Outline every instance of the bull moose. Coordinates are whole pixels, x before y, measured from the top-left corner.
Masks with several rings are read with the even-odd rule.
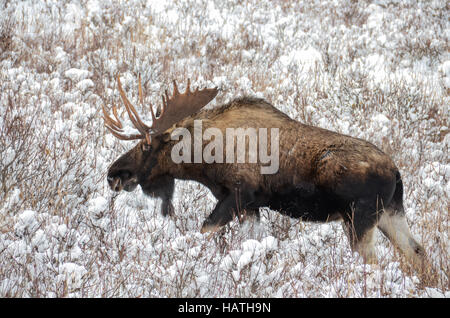
[[[301,123],[292,119],[263,99],[247,97],[236,99],[224,105],[210,109],[201,109],[216,97],[218,88],[207,88],[191,91],[189,79],[185,92],[180,94],[175,80],[173,94],[169,96],[167,89],[162,97],[162,105],[156,112],[149,105],[153,125],[149,126],[140,119],[135,108],[127,98],[118,77],[118,89],[130,119],[137,130],[138,134],[127,134],[119,117],[115,105],[113,109],[114,119],[108,113],[107,109],[103,106],[105,126],[120,140],[140,140],[138,144],[112,164],[107,175],[109,185],[113,191],[133,191],[139,184],[146,195],[162,199],[162,214],[167,215],[173,213],[172,199],[175,179],[198,181],[208,188],[218,201],[214,209],[204,222],[200,232],[214,232],[244,212],[257,215],[260,207],[268,207],[285,215],[307,221],[324,222],[341,220],[352,249],[358,251],[366,262],[376,262],[373,240],[376,226],[412,263],[422,263],[425,257],[424,249],[412,236],[406,221],[403,205],[403,185],[399,171],[391,159],[373,144],[367,141]],[[279,132],[277,141],[271,136],[268,144],[278,141],[279,166],[275,173],[261,173],[262,162],[174,162],[171,154],[179,139],[171,136],[179,127],[193,134],[198,121],[202,122],[201,131],[213,128],[221,133],[224,139],[227,128],[256,128],[259,135],[263,128],[275,128]],[[141,80],[139,76],[138,90],[140,103],[143,104]],[[247,139],[244,151],[249,151],[250,145]],[[207,147],[208,140],[203,138],[200,142]],[[237,147],[230,147],[231,151],[238,152]]]

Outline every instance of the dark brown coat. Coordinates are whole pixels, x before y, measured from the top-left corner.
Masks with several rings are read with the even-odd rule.
[[[140,143],[111,166],[108,175],[110,182],[120,177],[122,188],[132,191],[138,183],[146,194],[163,198],[163,214],[174,212],[170,201],[173,193],[174,179],[195,180],[208,187],[219,201],[203,225],[202,232],[215,231],[244,211],[258,215],[259,207],[269,207],[289,216],[311,221],[326,221],[343,219],[352,247],[363,246],[363,257],[371,259],[373,251],[369,248],[372,232],[384,210],[392,210],[391,216],[404,217],[402,201],[403,187],[399,172],[392,160],[378,148],[369,142],[298,122],[290,118],[262,99],[242,98],[217,108],[202,111],[181,121],[164,134],[155,138],[150,151],[143,151]],[[279,128],[279,171],[274,174],[261,174],[259,163],[187,163],[175,164],[171,158],[171,149],[178,141],[170,140],[170,133],[177,127],[185,127],[193,134],[194,120],[202,120],[203,130],[212,127],[220,129],[225,139],[226,128]],[[210,141],[203,141],[204,148]]]

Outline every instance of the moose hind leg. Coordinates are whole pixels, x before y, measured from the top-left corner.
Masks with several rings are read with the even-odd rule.
[[[373,264],[377,263],[377,258],[374,246],[374,227],[367,230],[362,234],[361,230],[359,236],[355,235],[355,231],[352,225],[348,222],[344,222],[344,229],[349,239],[352,251],[356,251],[362,256],[365,263]]]
[[[358,252],[363,258],[365,263],[377,263],[377,259],[374,244],[374,231],[376,224],[376,220],[377,216],[376,209],[360,201],[355,203],[355,205],[349,210],[352,211],[344,216],[344,229],[348,237],[352,250]]]
[[[410,232],[404,213],[398,213],[388,208],[381,216],[378,222],[378,227],[381,231],[405,256],[413,265],[422,266],[425,259],[425,250],[414,238]]]

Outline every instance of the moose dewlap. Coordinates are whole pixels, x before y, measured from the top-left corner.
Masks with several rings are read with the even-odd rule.
[[[155,113],[151,104],[150,109],[153,124],[149,127],[140,119],[136,110],[127,98],[118,77],[118,89],[129,117],[139,134],[125,134],[115,106],[113,110],[114,120],[103,107],[105,126],[118,138],[124,140],[140,140],[138,144],[112,164],[108,172],[108,183],[114,191],[133,191],[139,184],[146,195],[163,199],[162,212],[165,215],[174,213],[171,202],[175,179],[198,181],[209,188],[218,201],[214,209],[204,222],[200,232],[216,231],[235,217],[244,213],[259,216],[259,207],[268,207],[283,214],[308,221],[324,222],[341,220],[352,248],[358,251],[368,263],[376,260],[373,244],[374,228],[378,227],[404,254],[413,264],[422,264],[425,258],[424,250],[412,236],[407,225],[403,205],[403,185],[399,171],[391,159],[379,149],[369,142],[320,128],[306,125],[292,119],[264,100],[244,97],[213,109],[202,109],[219,93],[215,87],[192,91],[188,80],[186,92],[180,93],[175,82],[172,97],[166,91],[162,98],[162,107]],[[141,81],[139,77],[139,102],[143,104]],[[227,138],[231,130],[236,135],[232,138]]]

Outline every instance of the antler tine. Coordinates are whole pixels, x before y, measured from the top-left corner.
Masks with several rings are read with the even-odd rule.
[[[187,85],[186,89],[185,94],[191,94],[190,87],[190,79],[189,77],[187,81]]]
[[[121,134],[110,127],[106,125],[105,126],[113,135],[119,139],[124,140],[131,140],[142,139],[142,135],[138,134],[129,135]]]
[[[138,84],[138,91],[140,104],[143,105],[143,95],[141,81],[141,76],[139,73]]]
[[[120,81],[120,77],[117,76],[118,89],[129,117],[133,124],[140,134],[126,135],[123,132],[123,126],[118,116],[116,107],[113,105],[113,113],[116,120],[112,119],[108,114],[104,106],[102,106],[105,122],[105,126],[110,130],[113,135],[122,140],[145,139],[149,145],[151,142],[151,136],[155,135],[159,135],[163,133],[173,125],[183,119],[195,113],[205,106],[214,99],[218,92],[218,88],[205,88],[200,91],[198,87],[193,93],[190,89],[190,79],[187,80],[186,90],[182,95],[179,91],[175,79],[173,82],[174,87],[172,96],[170,98],[167,89],[162,97],[162,107],[158,109],[158,118],[156,118],[152,105],[150,103],[150,109],[153,122],[151,128],[143,123],[134,107],[127,98]],[[143,105],[143,97],[141,77],[139,73],[138,86],[139,102]]]
[[[174,91],[173,94],[174,97],[178,95],[179,95],[179,93],[177,85],[175,80],[173,80]]]
[[[150,109],[152,118],[152,122],[153,122],[157,119],[156,118],[153,108],[153,106],[151,103],[149,107]]]
[[[164,95],[162,95],[162,103],[163,105],[161,114],[157,120],[153,122],[151,129],[155,135],[161,134],[174,124],[187,117],[195,113],[208,104],[216,96],[218,92],[217,88],[207,89],[207,88],[200,90],[198,88],[193,92],[190,91],[190,78],[188,80],[185,92],[182,94],[178,91],[177,82],[173,80],[174,90],[172,97],[169,97],[168,91],[166,89]]]
[[[161,118],[165,112],[165,111],[168,106],[168,102],[170,99],[168,95],[168,91],[166,89],[165,92],[165,97],[163,94],[162,97],[163,105],[162,105],[160,113],[159,118]]]
[[[123,127],[120,121],[117,117],[116,114],[118,114],[114,110],[116,108],[113,108],[113,113],[114,111],[115,112],[115,118],[116,116],[117,121],[116,121],[109,116],[106,110],[104,105],[102,105],[103,116],[105,123],[113,127],[118,130],[122,128]]]
[[[113,106],[113,112],[116,119],[116,120],[112,119],[108,114],[106,110],[104,105],[102,105],[103,114],[103,118],[105,122],[105,126],[113,135],[119,139],[124,140],[133,140],[142,138],[141,135],[127,135],[123,134],[123,129],[122,131],[123,126],[119,118],[118,117],[117,111],[115,106]]]
[[[134,107],[129,101],[124,92],[122,88],[119,76],[117,78],[119,92],[121,96],[130,119],[135,127],[136,127],[143,137],[145,137],[148,132],[149,132],[150,128],[142,122],[137,113],[137,112]]]
[[[118,125],[119,123],[119,128],[123,128],[123,126],[120,120],[118,115],[116,106],[113,103],[113,109],[112,107],[114,117],[116,118]]]

